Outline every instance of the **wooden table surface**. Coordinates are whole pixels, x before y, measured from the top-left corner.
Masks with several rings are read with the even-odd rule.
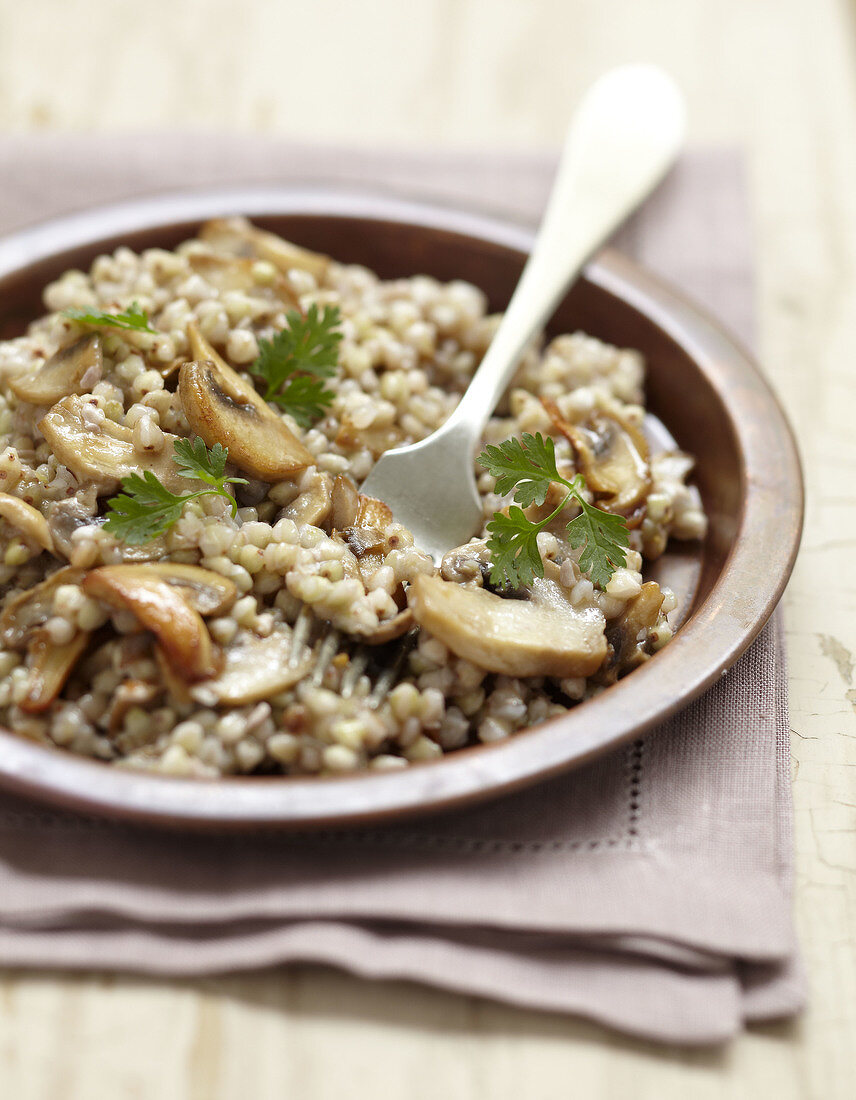
[[[9,974],[0,979],[0,1095],[16,1100],[215,1100],[391,1096],[451,1100],[534,1098],[842,1098],[856,1095],[856,667],[856,429],[856,84],[854,0],[306,0],[149,0],[142,6],[103,0],[0,0],[0,127],[6,130],[228,128],[308,138],[387,144],[530,148],[558,143],[575,97],[602,69],[627,60],[649,59],[669,69],[687,91],[694,142],[741,143],[749,152],[760,274],[761,357],[794,420],[806,465],[809,507],[802,553],[785,601],[790,660],[797,865],[796,916],[810,981],[810,1009],[799,1022],[753,1028],[723,1051],[687,1052],[624,1039],[582,1022],[552,1018],[408,986],[371,984],[320,969],[180,982],[148,981],[101,975]]]

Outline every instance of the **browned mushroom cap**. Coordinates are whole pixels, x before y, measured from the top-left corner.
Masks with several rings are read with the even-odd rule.
[[[654,582],[645,582],[637,595],[628,604],[623,613],[607,625],[606,636],[614,652],[609,662],[609,669],[620,675],[643,663],[650,654],[647,647],[649,631],[657,625],[664,598],[658,584]]]
[[[170,562],[152,562],[144,564],[122,564],[101,567],[98,571],[102,576],[124,588],[138,582],[156,580],[170,585],[178,589],[191,608],[203,616],[220,615],[229,610],[237,597],[237,588],[233,582],[217,573],[199,566]]]
[[[0,641],[6,646],[13,648],[20,648],[27,643],[32,632],[43,624],[52,616],[55,591],[60,585],[71,585],[78,584],[84,575],[83,570],[69,566],[62,568],[51,574],[43,581],[22,593],[9,602],[0,616]]]
[[[83,589],[89,595],[115,608],[129,611],[136,616],[141,625],[153,633],[178,674],[188,681],[208,679],[217,673],[221,665],[221,658],[199,613],[193,608],[187,588],[170,583],[149,566],[122,566],[101,567],[87,574],[83,582]],[[150,571],[148,576],[139,576]]]
[[[32,636],[28,647],[29,677],[26,694],[19,705],[24,712],[32,714],[40,713],[48,709],[57,697],[65,684],[74,666],[88,644],[90,636],[89,632],[80,632],[68,643],[61,645],[52,642],[46,631],[37,629]]]
[[[217,677],[198,686],[199,696],[206,701],[214,695],[218,705],[238,706],[270,698],[293,686],[305,677],[314,665],[312,651],[306,646],[296,648],[291,630],[283,624],[279,624],[268,637],[262,638],[248,631],[239,631],[232,642],[225,648],[223,669]]]
[[[10,388],[22,400],[38,405],[50,405],[69,395],[87,392],[100,380],[102,371],[102,348],[100,334],[90,333],[57,351],[35,373],[10,381]]]
[[[224,219],[215,219],[205,223],[199,233],[199,237],[217,251],[237,256],[267,260],[284,273],[296,268],[308,271],[318,279],[322,278],[329,267],[330,261],[328,257],[299,247],[270,232],[257,228],[242,216]]]
[[[598,505],[615,513],[628,514],[646,499],[651,487],[648,446],[643,433],[616,409],[609,412],[598,410],[591,412],[582,423],[575,424],[565,419],[554,402],[544,398],[543,404],[554,425],[571,443],[587,485],[594,493],[602,497]]]
[[[184,412],[192,429],[210,447],[219,442],[228,448],[230,460],[243,471],[263,481],[272,482],[288,479],[314,463],[315,459],[253,388],[227,366],[225,371],[211,359],[183,364],[180,372],[178,391]]]
[[[16,497],[0,493],[0,517],[12,526],[18,529],[25,537],[49,552],[54,554],[54,544],[49,530],[47,521],[39,510]]]
[[[453,653],[491,671],[515,677],[540,676],[572,677],[589,676],[597,670],[607,653],[603,615],[596,609],[580,610],[571,605],[563,589],[554,581],[544,578],[533,583],[531,600],[504,599],[482,588],[467,587],[433,576],[419,575],[407,591],[416,622],[446,645]]]
[[[37,425],[60,463],[66,466],[79,480],[93,482],[102,493],[114,490],[122,479],[144,468],[154,473],[165,487],[176,493],[191,491],[199,486],[181,476],[172,458],[176,436],[165,433],[165,446],[160,454],[143,458],[134,448],[132,430],[106,419],[94,428],[84,415],[85,404],[79,396],[70,396],[55,404]]]

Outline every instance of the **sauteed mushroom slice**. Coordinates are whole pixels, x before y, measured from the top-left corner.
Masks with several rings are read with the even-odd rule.
[[[143,459],[135,449],[131,429],[106,419],[97,425],[86,418],[84,402],[77,396],[69,396],[55,404],[39,423],[38,427],[58,459],[80,480],[95,483],[103,493],[116,489],[121,479],[139,471],[143,466],[155,474],[164,486],[176,494],[198,488],[197,484],[181,476],[172,458],[175,436],[165,434],[165,447],[160,454]]]
[[[332,481],[329,475],[319,471],[312,479],[309,487],[298,495],[283,511],[283,517],[290,519],[299,525],[307,524],[318,527],[322,526],[330,514],[332,505]]]
[[[331,496],[332,513],[331,522],[334,530],[341,531],[351,527],[385,529],[393,523],[393,514],[387,505],[378,499],[359,493],[352,479],[344,475],[338,475],[334,481]]]
[[[24,712],[32,714],[41,713],[48,709],[60,693],[77,661],[87,646],[90,636],[89,632],[80,632],[68,643],[61,645],[54,644],[45,630],[36,630],[31,638],[28,649],[30,663],[29,676],[26,694],[19,705]]]
[[[576,455],[580,470],[591,490],[605,498],[598,504],[610,511],[623,514],[632,512],[647,496],[651,487],[648,444],[642,432],[617,410],[594,410],[578,425],[565,419],[554,402],[546,399],[542,402],[554,425],[570,442]]]
[[[505,599],[482,588],[468,587],[435,576],[419,575],[408,589],[408,599],[417,623],[445,644],[452,652],[494,672],[516,677],[537,676],[576,677],[592,675],[601,664],[607,652],[603,615],[596,609],[580,610],[571,605],[561,587],[555,581],[544,579],[534,582],[529,600]]]
[[[391,510],[383,501],[364,494],[360,494],[358,511],[354,526],[362,527],[373,527],[385,530],[393,521],[393,515]]]
[[[0,639],[4,645],[14,648],[21,648],[28,641],[32,631],[44,624],[53,613],[54,590],[61,585],[78,585],[85,572],[81,569],[67,566],[56,571],[34,587],[23,592],[8,603],[0,616]]]
[[[359,507],[359,494],[353,480],[345,475],[340,474],[334,479],[331,495],[331,526],[334,531],[341,531],[354,525]]]
[[[217,251],[233,255],[268,260],[284,273],[296,268],[308,271],[317,279],[323,278],[331,262],[328,256],[306,250],[283,239],[277,235],[254,226],[244,217],[209,220],[200,230],[199,237]]]
[[[273,413],[257,392],[227,366],[225,373],[213,359],[184,363],[180,372],[178,390],[184,412],[192,429],[209,447],[218,442],[228,448],[230,460],[243,471],[263,481],[271,482],[289,479],[315,462],[314,457],[293,434],[278,415]]]
[[[292,632],[286,625],[278,625],[265,639],[247,631],[239,631],[232,643],[224,649],[224,667],[216,678],[198,685],[200,696],[206,703],[214,696],[218,705],[239,706],[273,697],[293,686],[305,677],[314,665],[314,659],[311,650],[304,646],[296,649]]]
[[[47,521],[39,510],[16,497],[6,494],[0,493],[0,517],[12,526],[18,529],[24,536],[50,553],[54,553],[54,546]]]
[[[228,611],[237,599],[237,588],[232,581],[210,570],[198,566],[172,562],[151,562],[144,564],[125,564],[105,566],[97,571],[111,583],[126,589],[135,584],[156,580],[177,588],[193,610],[204,616],[220,615]]]
[[[178,674],[190,682],[207,679],[215,675],[221,666],[221,658],[200,615],[194,608],[186,588],[170,583],[157,571],[148,566],[121,566],[102,567],[87,574],[83,582],[83,589],[87,594],[117,609],[131,611],[144,628],[151,631]]]
[[[613,650],[608,669],[617,676],[629,671],[645,661],[649,655],[646,646],[649,631],[657,624],[665,597],[656,582],[645,582],[638,594],[629,603],[621,615],[607,625],[606,636]]]
[[[65,500],[54,502],[48,506],[47,524],[55,547],[54,553],[73,563],[76,554],[82,552],[74,539],[75,532],[84,527],[101,527],[107,517],[94,514],[88,505],[76,497]],[[160,536],[139,545],[116,541],[115,550],[124,562],[142,562],[162,560],[168,553],[167,538]],[[81,544],[83,556],[86,554],[85,544]],[[91,486],[93,501],[95,487]]]
[[[37,405],[51,405],[66,396],[88,392],[101,378],[103,361],[101,338],[98,333],[89,333],[57,351],[35,373],[10,381],[10,387],[21,400]]]

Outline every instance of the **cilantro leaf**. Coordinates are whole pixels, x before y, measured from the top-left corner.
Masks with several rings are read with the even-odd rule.
[[[334,376],[338,362],[338,352],[342,334],[337,329],[341,322],[338,306],[325,306],[322,313],[313,302],[304,317],[296,311],[287,313],[287,326],[270,340],[259,340],[260,355],[249,368],[250,372],[266,382],[265,400],[275,403],[293,416],[302,427],[308,427],[323,414],[335,396],[320,380]]]
[[[141,475],[134,473],[122,480],[122,493],[107,501],[108,510],[104,526],[106,531],[129,544],[138,545],[164,534],[180,518],[185,502],[202,496],[216,494],[225,497],[231,505],[233,515],[237,514],[237,502],[226,486],[232,484],[247,484],[246,479],[224,475],[228,451],[217,442],[209,452],[202,439],[193,440],[181,439],[175,441],[173,459],[183,476],[203,482],[208,488],[182,494],[174,494],[164,486],[152,471],[147,470]]]
[[[306,376],[296,376],[290,380],[281,394],[277,395],[274,399],[285,411],[289,412],[301,427],[308,428],[318,419],[323,416],[327,408],[331,405],[335,395],[333,391],[324,386],[323,380]]]
[[[537,535],[541,528],[527,519],[521,508],[511,505],[508,514],[496,513],[486,528],[492,534],[487,543],[491,556],[490,580],[495,586],[516,588],[532,582],[534,576],[543,577],[544,568],[537,544]]]
[[[153,473],[147,470],[142,477],[135,473],[122,480],[123,493],[110,499],[108,503],[108,511],[104,527],[107,532],[131,545],[140,545],[163,534],[180,518],[185,501],[189,497],[176,495],[167,490]]]
[[[496,490],[503,497],[517,485],[513,498],[524,507],[534,504],[543,504],[552,481],[561,481],[556,466],[554,441],[548,436],[545,440],[539,432],[534,436],[524,432],[521,440],[514,438],[507,440],[498,446],[487,445],[477,460],[497,479]]]
[[[89,311],[73,309],[65,310],[64,315],[82,325],[93,326],[100,326],[145,332],[155,334],[156,332],[150,325],[148,315],[135,300],[126,310],[114,314],[102,311]]]
[[[604,588],[615,571],[626,563],[626,550],[629,546],[629,537],[626,522],[623,517],[600,510],[577,496],[582,511],[566,526],[570,543],[574,549],[583,547],[579,562],[581,569],[589,575],[592,581]]]
[[[570,482],[557,472],[553,439],[524,433],[520,440],[510,439],[497,446],[486,446],[478,460],[496,479],[496,489],[502,496],[512,492],[517,505],[510,505],[507,515],[497,511],[486,527],[490,535],[487,544],[491,557],[491,582],[497,585],[517,587],[545,574],[537,543],[537,535],[561,512],[572,498],[580,505],[581,513],[566,525],[570,545],[575,549],[581,549],[580,566],[597,585],[605,586],[617,568],[625,565],[630,538],[624,517],[604,511],[589,503],[582,494],[586,484],[579,473]],[[540,521],[529,520],[519,506],[544,505],[551,483],[563,485],[567,491],[556,509]]]
[[[229,451],[217,442],[209,452],[201,438],[197,437],[192,441],[188,439],[175,440],[173,461],[178,465],[180,473],[191,478],[195,477],[212,484],[223,479],[228,452]]]

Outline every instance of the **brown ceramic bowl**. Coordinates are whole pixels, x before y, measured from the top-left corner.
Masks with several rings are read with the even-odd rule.
[[[655,658],[591,701],[502,743],[470,748],[394,773],[365,773],[333,778],[274,777],[185,780],[117,769],[0,732],[0,784],[16,792],[88,812],[178,827],[225,829],[253,826],[304,828],[390,822],[400,817],[462,805],[520,787],[581,764],[651,729],[715,682],[749,645],[774,609],[792,569],[800,537],[803,498],[800,467],[794,441],[777,400],[747,354],[699,310],[619,254],[605,252],[594,261],[558,309],[550,329],[555,333],[582,329],[606,341],[642,350],[648,362],[648,406],[697,459],[696,477],[711,522],[705,545],[677,543],[648,573],[679,591],[683,622],[674,640]],[[124,243],[134,249],[176,246],[210,216],[241,213],[301,244],[374,269],[387,278],[425,272],[442,279],[465,278],[484,289],[494,310],[505,307],[533,238],[527,230],[477,216],[390,199],[331,192],[253,191],[161,197],[88,212],[24,231],[0,243],[0,336],[14,335],[41,312],[40,288],[68,267],[87,267],[96,255]]]

